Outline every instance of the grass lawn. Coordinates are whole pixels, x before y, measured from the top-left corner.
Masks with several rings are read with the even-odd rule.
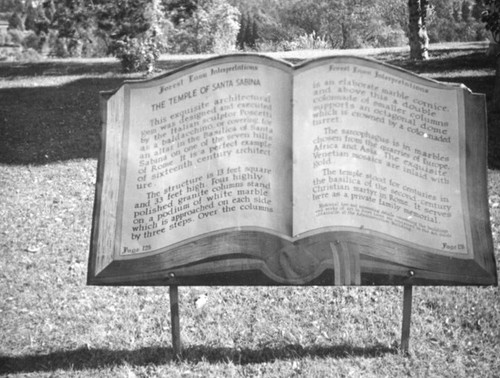
[[[410,355],[406,357],[399,353],[403,289],[399,287],[180,287],[181,335],[184,347],[184,359],[176,362],[171,347],[168,287],[86,287],[86,274],[100,129],[98,91],[116,88],[127,76],[119,74],[119,65],[113,60],[84,61],[78,60],[17,64],[0,62],[0,375],[38,377],[240,377],[323,377],[437,376],[442,377],[500,377],[500,300],[498,287],[418,287],[414,289]],[[494,81],[494,65],[481,50],[471,48],[433,49],[429,62],[408,62],[406,52],[385,52],[376,58],[435,79],[463,83],[476,92],[485,93],[490,104]],[[489,113],[489,200],[496,255],[499,265],[500,199],[500,115]],[[177,66],[181,62],[164,59],[159,66],[164,70]],[[200,308],[195,305],[201,296],[206,296],[206,305]]]

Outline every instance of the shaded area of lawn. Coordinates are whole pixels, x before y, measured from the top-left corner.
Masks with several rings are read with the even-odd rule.
[[[0,62],[0,78],[11,78],[27,76],[52,76],[75,75],[100,75],[113,73],[120,74],[121,66],[118,60],[110,58],[98,59],[52,60],[37,62],[18,62],[4,63]],[[185,59],[160,60],[157,65],[158,70],[167,70],[201,59],[190,59],[187,55]]]
[[[0,142],[0,163],[9,164],[43,164],[57,161],[84,158],[97,158],[100,147],[99,91],[116,89],[126,77],[119,74],[120,64],[112,59],[99,62],[48,62],[2,65],[0,72]],[[403,54],[392,53],[377,55],[377,59],[442,81],[463,83],[474,92],[485,93],[490,102],[494,86],[493,61],[485,56],[484,52],[456,50],[433,51],[433,58],[424,62],[412,62]],[[496,115],[490,115],[489,140],[489,162],[491,167],[500,167],[500,150],[497,146],[500,142],[500,118]],[[43,87],[28,85],[15,87],[16,79],[21,77],[29,83],[30,78],[42,81]],[[164,71],[177,67],[188,61],[160,61],[159,68]],[[82,75],[74,81],[59,85],[56,80],[66,75]],[[2,81],[9,84],[7,88],[2,88]],[[476,76],[470,72],[482,72]]]
[[[99,91],[111,89],[120,85],[121,79],[81,79],[62,86],[34,88],[12,88],[0,90],[0,133],[2,137],[0,141],[0,163],[15,164],[42,164],[56,161],[80,158],[96,158],[100,147]]]
[[[433,51],[429,60],[423,61],[418,61],[410,60],[409,53],[397,54],[387,53],[389,54],[382,54],[379,58],[389,63],[419,74],[423,74],[448,73],[452,75],[456,72],[472,70],[486,70],[494,68],[495,65],[494,58],[486,56],[484,51],[466,51],[459,49],[453,50],[441,50]]]
[[[48,354],[30,355],[15,357],[0,357],[0,372],[18,373],[51,372],[63,369],[79,370],[100,369],[119,366],[127,364],[135,366],[160,365],[171,363],[177,360],[172,348],[158,347],[147,347],[134,350],[114,350],[81,348],[69,351],[56,351]],[[198,346],[191,346],[185,349],[181,358],[183,362],[195,364],[205,361],[211,363],[226,363],[231,362],[236,365],[258,364],[280,360],[291,360],[308,357],[317,359],[330,357],[336,359],[357,357],[372,358],[387,354],[394,354],[399,351],[395,348],[379,345],[363,347],[355,347],[348,345],[343,345],[327,347],[313,347],[307,348],[300,345],[288,345],[281,348],[272,348],[252,349],[246,348],[239,350],[233,348]]]

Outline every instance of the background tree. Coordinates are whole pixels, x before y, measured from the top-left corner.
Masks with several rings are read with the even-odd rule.
[[[440,42],[467,41],[482,40],[487,38],[483,25],[481,23],[481,12],[476,1],[472,0],[441,0],[432,2],[427,17],[427,32],[431,43]]]
[[[9,29],[14,29],[18,30],[23,31],[25,30],[24,25],[24,23],[21,17],[19,12],[14,12],[9,19]]]
[[[0,0],[0,18],[11,21],[11,29],[3,39],[37,49],[40,53],[61,56],[97,56],[114,55],[119,57],[129,70],[150,69],[160,53],[218,53],[231,51],[236,48],[264,51],[322,48],[350,48],[404,46],[410,42],[412,58],[421,59],[427,56],[427,33],[429,42],[484,40],[488,33],[481,21],[483,0],[376,0],[331,0],[327,1],[309,0],[38,0]],[[29,30],[23,32],[24,23]],[[39,46],[45,44],[43,51]]]
[[[9,12],[13,12],[17,11],[18,12],[22,12],[23,6],[23,0],[0,0],[0,13]],[[21,8],[16,9],[20,4]]]
[[[485,24],[485,28],[491,33],[492,39],[495,43],[500,43],[500,0],[483,0],[483,4],[485,8],[484,12],[482,14],[482,20]]]
[[[213,41],[211,43],[211,50],[215,53],[225,53],[234,51],[236,48],[236,41],[240,26],[239,20],[240,14],[237,8],[233,7],[226,0],[212,0],[214,4],[212,12],[214,19],[219,21],[212,24]],[[256,25],[254,22],[252,25],[252,35],[257,35]]]
[[[495,60],[496,60],[496,68],[495,87],[493,96],[492,109],[496,112],[500,112],[500,54],[498,51],[498,46],[500,43],[500,0],[482,0],[485,9],[482,15],[482,19],[485,24],[485,28],[491,33],[491,41],[497,45]]]
[[[119,58],[122,64],[122,68],[125,72],[144,71],[152,71],[161,53],[164,43],[162,27],[165,21],[163,8],[159,0],[133,0],[103,1],[96,4],[95,16],[98,28],[110,38],[109,53]]]
[[[171,37],[172,43],[175,47],[170,50],[174,52],[195,53],[218,53],[231,51],[235,50],[237,37],[240,27],[239,23],[240,13],[238,9],[225,0],[202,0],[196,1],[164,0],[165,8],[174,10],[168,16],[174,27]]]
[[[250,13],[246,13],[241,16],[240,21],[240,26],[239,31],[237,37],[237,43],[238,47],[242,50],[249,48],[254,49],[259,38],[259,29],[258,22],[254,14]]]
[[[342,0],[333,0],[329,2],[320,2],[312,0],[295,0],[283,11],[283,23],[288,27],[294,27],[302,33],[311,34],[322,36],[329,42],[330,48],[339,48],[343,49],[365,47],[381,47],[400,43],[405,39],[402,27],[406,22],[400,18],[406,11],[404,3],[397,0],[381,0],[376,2],[365,0],[346,1]]]
[[[408,0],[409,16],[409,34],[410,58],[419,60],[428,59],[428,53],[429,39],[427,33],[427,17],[429,9],[428,0]]]
[[[283,23],[283,16],[287,9],[292,3],[288,0],[228,0],[230,4],[237,8],[241,12],[240,25],[240,32],[238,40],[238,44],[242,49],[247,48],[258,50],[279,50],[282,45],[288,41],[293,39],[296,34],[296,29]]]
[[[198,0],[163,0],[162,5],[166,13],[174,25],[177,26],[183,22],[191,17],[198,7]]]
[[[48,0],[44,2],[45,17],[51,17],[50,27],[57,32],[55,44],[53,48],[53,52],[56,56],[63,57],[78,57],[82,56],[84,46],[92,42],[92,31],[95,27],[93,7],[89,7],[85,0]]]
[[[27,30],[31,30],[35,31],[36,30],[35,21],[37,17],[37,11],[32,1],[30,0],[29,0],[26,5],[26,15],[24,23],[24,28]]]

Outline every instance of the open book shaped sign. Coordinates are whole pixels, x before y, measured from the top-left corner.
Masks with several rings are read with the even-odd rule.
[[[310,60],[296,66],[264,56],[243,54],[218,57],[192,64],[151,80],[124,83],[117,91],[101,95],[102,124],[102,151],[99,161],[88,277],[89,285],[357,285],[384,284],[481,285],[498,284],[489,219],[487,184],[486,112],[484,95],[474,94],[463,86],[443,84],[373,60],[357,57],[335,56]]]

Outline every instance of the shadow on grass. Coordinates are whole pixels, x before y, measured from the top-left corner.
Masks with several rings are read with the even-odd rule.
[[[47,354],[8,357],[0,356],[0,373],[18,373],[49,372],[59,370],[77,370],[100,369],[124,365],[143,366],[152,364],[159,365],[171,363],[178,361],[171,348],[153,347],[134,350],[122,350],[92,349],[82,348],[70,351],[58,351]],[[190,363],[197,363],[205,360],[212,364],[223,363],[232,363],[236,365],[258,364],[280,360],[289,360],[307,357],[314,358],[334,358],[338,359],[356,357],[374,358],[386,354],[397,354],[399,349],[378,345],[363,347],[356,347],[345,345],[326,347],[322,346],[305,348],[299,345],[288,345],[283,347],[273,348],[251,349],[235,349],[220,347],[192,346],[184,349],[181,360]]]
[[[56,161],[84,158],[97,158],[100,146],[99,92],[116,88],[122,83],[122,79],[89,78],[77,80],[60,86],[17,88],[0,89],[0,136],[0,163],[9,164],[44,164]]]
[[[117,89],[127,78],[119,75],[114,77],[83,77],[62,85],[56,85],[57,80],[44,76],[41,80],[44,86],[38,87],[34,86],[20,87],[0,88],[0,157],[0,164],[23,164],[38,165],[67,160],[78,159],[97,158],[100,150],[100,134],[101,130],[100,119],[99,92]],[[44,69],[32,64],[34,68],[26,70],[36,77],[37,70]],[[65,66],[61,63],[54,70],[62,70]],[[170,66],[179,66],[178,62],[171,62]],[[83,68],[75,71],[88,73],[89,67],[85,72]]]
[[[445,50],[434,50],[430,52],[430,59],[421,61],[409,59],[409,53],[387,54],[382,54],[379,58],[384,61],[418,74],[434,74],[444,72],[483,70],[493,69],[495,65],[494,57],[490,57],[486,56],[484,51],[478,51],[465,54],[459,49],[449,49]]]
[[[77,75],[85,75],[122,74],[120,61],[113,59],[82,59],[70,60],[57,60],[34,62],[14,62],[4,63],[0,62],[0,77],[8,78],[19,76],[17,77],[43,76],[47,77],[54,76]],[[160,60],[156,66],[159,70],[169,70],[200,59],[190,59],[187,55],[186,59],[180,60]]]

